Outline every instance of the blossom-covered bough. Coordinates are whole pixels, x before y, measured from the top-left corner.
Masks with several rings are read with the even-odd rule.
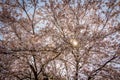
[[[108,80],[106,79],[113,80],[120,80],[120,52],[119,48],[120,40],[120,0],[2,0],[0,3],[0,69],[1,67],[0,74],[0,79],[3,80],[42,80],[46,79],[59,80]]]

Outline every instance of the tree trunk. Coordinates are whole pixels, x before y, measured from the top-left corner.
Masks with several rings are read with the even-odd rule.
[[[37,73],[32,65],[29,64],[30,67],[34,75],[35,80],[38,80],[38,77]]]
[[[75,76],[75,80],[78,80],[78,76],[79,66],[79,62],[80,61],[76,60],[76,69]]]

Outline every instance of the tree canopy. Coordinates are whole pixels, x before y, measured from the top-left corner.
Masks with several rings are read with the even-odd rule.
[[[120,78],[120,0],[1,0],[0,3],[0,79],[3,80],[119,80]]]

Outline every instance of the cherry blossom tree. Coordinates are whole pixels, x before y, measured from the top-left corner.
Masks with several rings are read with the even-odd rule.
[[[0,3],[0,43],[0,56],[2,56],[1,60],[0,65],[4,66],[8,66],[5,70],[2,66],[2,73],[0,70],[0,80],[4,77],[9,80],[51,80],[49,79],[56,80],[107,80],[105,79],[114,80],[119,80],[120,78],[120,20],[120,0],[106,0],[108,1],[102,0],[2,0]],[[4,70],[9,71],[3,75]],[[3,58],[3,56],[8,57],[10,58]],[[10,63],[6,62],[10,60]]]

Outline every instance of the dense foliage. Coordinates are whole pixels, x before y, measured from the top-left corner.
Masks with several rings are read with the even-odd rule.
[[[120,0],[0,0],[0,80],[120,80],[120,23]]]

